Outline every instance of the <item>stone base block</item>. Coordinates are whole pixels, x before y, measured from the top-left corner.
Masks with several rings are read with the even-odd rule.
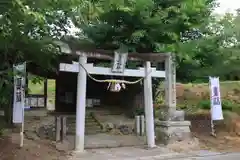
[[[180,141],[189,140],[192,138],[190,129],[190,125],[191,125],[190,121],[161,121],[157,120],[156,122],[155,120],[155,126],[156,140],[166,145],[170,143],[175,143],[173,142]]]

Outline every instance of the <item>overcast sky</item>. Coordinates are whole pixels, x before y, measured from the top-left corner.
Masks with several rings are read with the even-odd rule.
[[[219,4],[220,2],[220,7],[216,9],[216,12],[222,14],[226,12],[230,12],[228,11],[232,12],[237,9],[240,8],[240,0],[218,0]]]

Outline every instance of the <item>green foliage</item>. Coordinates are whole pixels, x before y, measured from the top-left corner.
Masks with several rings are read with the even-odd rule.
[[[116,0],[95,1],[90,0],[86,1],[83,1],[81,6],[78,6],[79,10],[73,18],[75,25],[82,29],[84,35],[85,35],[95,43],[98,48],[111,49],[117,48],[122,44],[127,45],[130,49],[130,51],[136,51],[140,53],[147,52],[176,51],[176,47],[181,37],[181,33],[186,31],[194,27],[197,27],[208,21],[208,18],[214,6],[215,2],[214,0],[203,0],[199,1],[183,0],[176,1],[174,0],[170,1],[156,0],[122,0],[114,1]],[[78,16],[86,14],[89,16]]]
[[[209,110],[210,108],[210,100],[204,100],[200,101],[197,105],[198,108],[203,109]]]
[[[239,65],[240,15],[235,16],[228,14],[219,19],[212,17],[211,13],[216,4],[216,0],[200,0],[196,1],[190,0],[106,0],[43,0],[39,1],[31,0],[6,0],[0,3],[0,106],[8,109],[11,103],[9,96],[12,94],[12,65],[20,62],[27,61],[29,66],[37,66],[46,72],[55,70],[55,65],[58,60],[59,51],[53,42],[56,39],[61,39],[67,34],[67,30],[70,26],[70,20],[81,30],[77,37],[78,41],[76,45],[81,44],[92,46],[104,49],[115,49],[124,44],[129,48],[129,52],[136,52],[140,53],[153,52],[173,52],[177,53],[177,76],[180,81],[187,81],[206,80],[208,75],[217,75],[223,77],[235,78],[240,74]],[[158,97],[156,103],[162,103],[163,99]],[[134,67],[138,64],[127,64]],[[37,83],[40,79],[35,79]]]
[[[53,42],[53,39],[60,39],[66,32],[69,25],[69,16],[73,8],[79,0],[72,0],[68,1],[62,0],[55,1],[49,0],[34,1],[30,0],[10,0],[8,1],[4,1],[0,3],[0,66],[0,106],[4,108],[7,116],[11,116],[11,102],[12,88],[12,66],[17,63],[27,61],[29,66],[36,66],[46,71],[52,71],[54,62],[57,60],[57,56],[59,53],[57,48]]]
[[[240,36],[239,38],[240,19],[240,15],[235,16],[228,13],[221,17],[212,17],[211,21],[207,26],[202,28],[201,31],[205,35],[197,39],[189,40],[179,44],[178,51],[182,53],[180,55],[183,57],[178,57],[177,61],[179,65],[177,71],[178,79],[188,82],[190,81],[194,82],[199,81],[205,82],[208,81],[208,76],[219,76],[223,80],[238,80],[240,77],[239,61],[240,57],[239,50],[239,44]]]
[[[129,52],[173,52],[177,53],[177,80],[184,82],[206,82],[209,75],[220,76],[222,80],[228,79],[235,80],[239,77],[239,45],[238,40],[240,39],[239,34],[240,15],[235,16],[228,14],[222,17],[216,16],[211,13],[216,5],[216,1],[212,0],[191,1],[191,0],[168,1],[158,0],[123,0],[115,1],[111,0],[101,1],[98,0],[94,1],[89,0],[80,2],[83,5],[78,5],[76,11],[72,16],[75,25],[82,29],[80,38],[87,37],[91,43],[94,43],[96,48],[109,49],[116,49],[122,44],[128,45]]]
[[[161,82],[156,86],[155,96],[154,94],[155,99],[154,100],[154,104],[160,106],[158,105],[163,105],[165,101],[164,102],[165,93],[164,84],[165,83]]]
[[[240,107],[238,105],[233,102],[229,100],[224,100],[226,99],[222,100],[222,109],[228,111],[233,111],[234,109],[235,108]],[[211,106],[210,104],[210,100],[204,100],[200,101],[197,105],[197,106],[199,109],[203,109],[210,110],[210,106]]]

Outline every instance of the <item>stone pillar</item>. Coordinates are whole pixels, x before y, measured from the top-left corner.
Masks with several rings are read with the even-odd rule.
[[[57,142],[61,140],[61,117],[60,116],[56,116],[55,119],[55,125],[56,129],[55,127],[55,134],[56,132],[55,138]]]
[[[61,119],[61,127],[62,125],[61,129],[62,127],[61,132],[61,139],[62,141],[66,140],[67,136],[67,116],[62,116]]]
[[[155,147],[155,138],[154,121],[153,103],[152,90],[151,68],[151,64],[148,60],[145,64],[145,73],[146,77],[144,79],[144,100],[145,110],[146,124],[146,128],[147,144],[149,148],[151,148]]]
[[[83,152],[84,151],[84,147],[85,129],[85,121],[86,103],[86,90],[87,78],[87,74],[83,67],[84,67],[87,62],[87,58],[85,54],[79,56],[79,70],[77,84],[77,96],[76,121],[76,126],[75,145],[75,150],[79,152]]]
[[[156,136],[157,140],[165,144],[167,144],[176,141],[180,141],[188,139],[191,137],[190,130],[190,122],[188,121],[184,121],[184,111],[177,111],[176,108],[176,75],[175,60],[174,56],[170,55],[166,58],[165,63],[165,70],[166,74],[165,85],[165,107],[162,111],[159,120],[155,121],[156,132]]]
[[[173,56],[168,56],[165,61],[165,71],[166,75],[165,80],[165,105],[167,108],[168,120],[172,119],[171,118],[171,114],[175,112],[176,108],[176,73],[174,61]]]

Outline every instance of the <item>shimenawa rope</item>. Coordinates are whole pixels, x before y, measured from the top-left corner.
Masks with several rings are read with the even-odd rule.
[[[140,82],[152,72],[152,70],[148,72],[146,76],[139,79],[135,81],[130,81],[115,79],[110,79],[100,80],[95,78],[90,74],[89,73],[85,67],[81,64],[79,63],[82,68],[84,69],[88,76],[88,77],[94,81],[101,83],[107,83],[105,82],[112,83],[120,83],[131,84],[135,84]]]

